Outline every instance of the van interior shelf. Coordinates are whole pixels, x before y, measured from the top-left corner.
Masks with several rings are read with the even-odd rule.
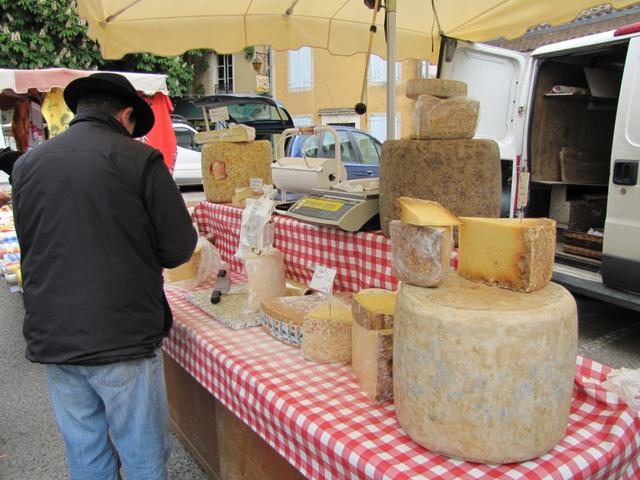
[[[580,183],[560,181],[543,180],[535,179],[530,180],[535,183],[550,185],[568,185],[580,187],[607,187],[609,184],[601,183]]]

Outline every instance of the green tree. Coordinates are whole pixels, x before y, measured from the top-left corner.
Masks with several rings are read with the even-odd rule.
[[[201,50],[189,52],[185,55],[173,57],[160,57],[148,54],[128,55],[117,61],[107,61],[101,58],[98,43],[88,38],[86,21],[76,14],[74,0],[0,0],[0,67],[25,69],[34,68],[61,67],[83,69],[95,69],[161,73],[168,74],[167,82],[170,94],[177,95],[193,92],[194,64],[188,61],[196,57],[201,63],[207,51]]]

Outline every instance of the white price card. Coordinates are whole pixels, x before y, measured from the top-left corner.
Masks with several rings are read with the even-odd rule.
[[[209,121],[211,122],[224,121],[229,120],[228,108],[225,106],[221,107],[209,109]]]
[[[315,270],[313,277],[309,285],[313,289],[327,294],[331,294],[333,283],[337,270],[322,266],[318,266]]]
[[[258,178],[252,177],[250,179],[250,187],[253,192],[258,193],[262,193],[262,189],[264,182],[262,178]]]

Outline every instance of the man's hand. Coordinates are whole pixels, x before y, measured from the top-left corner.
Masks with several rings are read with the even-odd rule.
[[[9,194],[0,191],[0,207],[1,207],[7,204],[11,201],[11,197]]]

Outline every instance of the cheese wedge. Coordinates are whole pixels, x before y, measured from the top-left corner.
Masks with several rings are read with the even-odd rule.
[[[460,219],[449,210],[437,202],[415,198],[405,197],[399,197],[396,202],[400,210],[400,219],[403,223],[420,226],[455,226],[461,223]]]
[[[180,281],[195,279],[198,275],[201,261],[202,249],[202,244],[198,243],[190,260],[178,267],[165,269],[165,275],[166,281],[170,283]]]
[[[393,317],[395,308],[396,292],[388,290],[376,288],[362,289],[354,296],[354,300],[352,304],[352,312],[353,320],[359,324],[364,328],[370,330],[380,330],[393,328]]]
[[[464,278],[517,291],[531,292],[545,287],[551,281],[555,252],[555,221],[547,218],[531,219],[506,219],[462,217],[463,224],[459,228],[458,273]]]
[[[393,345],[393,329],[371,330],[367,329],[354,320],[352,327],[352,369],[358,383],[373,402],[380,403],[393,397],[392,365]]]

